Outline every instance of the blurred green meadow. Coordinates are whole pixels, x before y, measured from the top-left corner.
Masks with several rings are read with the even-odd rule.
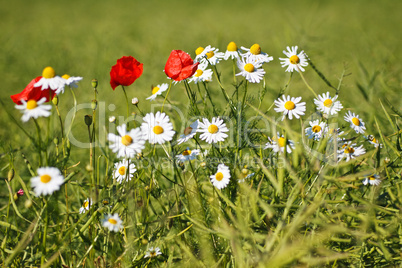
[[[149,112],[152,103],[144,98],[151,96],[151,86],[168,82],[163,71],[167,59],[173,48],[187,51],[194,59],[196,47],[210,45],[224,51],[231,40],[247,48],[257,42],[274,60],[265,66],[267,92],[261,106],[261,111],[266,111],[290,78],[278,60],[286,46],[296,46],[305,51],[317,69],[336,88],[341,77],[345,73],[338,96],[344,107],[350,108],[365,120],[368,134],[378,135],[392,135],[401,124],[395,111],[401,114],[402,58],[401,17],[402,1],[345,1],[178,1],[122,1],[46,1],[0,0],[0,77],[2,82],[0,96],[3,105],[0,109],[1,178],[7,178],[8,166],[7,150],[15,150],[15,166],[26,179],[30,176],[19,151],[34,159],[35,148],[9,116],[35,136],[34,122],[23,123],[9,96],[18,93],[47,66],[52,66],[58,75],[67,74],[84,78],[74,90],[79,104],[89,104],[93,98],[92,79],[98,79],[98,105],[104,105],[104,117],[125,115],[126,109],[123,92],[119,86],[114,92],[109,84],[111,68],[121,56],[131,55],[145,65],[143,75],[132,85],[126,88],[129,100],[137,96],[142,111]],[[284,191],[290,196],[281,196],[279,201],[271,196],[253,197],[255,189],[241,188],[245,194],[236,206],[219,194],[219,201],[210,202],[216,208],[226,201],[235,216],[219,214],[218,210],[211,212],[212,217],[229,219],[236,225],[205,226],[190,215],[179,223],[183,230],[188,226],[196,228],[199,233],[171,234],[172,214],[166,213],[162,203],[154,202],[153,213],[164,211],[157,217],[148,216],[156,222],[166,220],[155,232],[149,240],[167,241],[163,252],[179,252],[177,247],[183,248],[183,263],[180,258],[166,256],[167,265],[188,267],[192,261],[196,267],[224,267],[271,267],[263,261],[272,261],[272,267],[291,265],[302,267],[315,266],[352,267],[402,265],[401,258],[398,254],[402,246],[401,207],[402,196],[400,165],[387,175],[394,178],[398,194],[384,190],[395,203],[395,207],[384,212],[384,218],[375,215],[375,197],[378,192],[370,189],[367,200],[360,202],[368,207],[368,212],[356,203],[366,192],[349,202],[357,211],[350,212],[347,205],[334,216],[320,214],[318,210],[341,197],[339,189],[329,187],[324,195],[333,196],[324,203],[314,203],[314,198],[307,199],[310,206],[299,212],[295,200],[297,195],[290,187]],[[126,252],[135,252],[136,246],[147,236],[128,236],[135,242],[123,250],[118,243],[109,251],[113,253],[111,267],[130,267],[152,265],[148,263],[127,260]],[[262,244],[267,239],[264,232],[258,224],[252,226],[253,235],[248,234],[249,221],[234,218],[245,211],[266,224],[267,229],[275,230],[275,237],[282,237],[284,242]],[[302,96],[311,112],[314,108],[313,99],[299,75],[295,74],[289,88],[292,96]],[[78,110],[72,131],[76,138],[85,143],[88,136],[83,116],[93,113],[90,108]],[[169,94],[170,102],[185,112],[190,104],[183,85],[178,83]],[[319,94],[332,90],[309,65],[304,74],[309,84]],[[72,147],[70,165],[79,164],[77,168],[84,175],[88,161],[88,149]],[[60,98],[60,109],[63,119],[72,107],[71,93],[67,90]],[[336,171],[327,176],[346,176],[347,180],[335,185],[353,188],[356,180],[348,181],[352,173]],[[197,252],[204,245],[212,245],[211,241],[204,241],[208,235],[222,238],[211,252]],[[0,205],[2,216],[8,203],[8,190],[2,182]],[[74,264],[84,266],[85,258],[95,259],[89,254],[74,252]],[[318,236],[304,241],[300,229],[305,225],[309,233],[317,230]],[[68,251],[65,240],[62,246],[54,242],[59,252],[73,252],[74,247],[81,249],[85,246],[74,244]],[[373,218],[385,225],[384,232],[376,236]],[[2,255],[4,259],[14,253],[4,249],[18,240],[1,244]],[[253,255],[255,259],[247,260],[247,253],[254,253],[260,250],[275,254],[268,256]],[[11,223],[24,230],[30,225],[16,217]],[[257,99],[259,85],[250,85],[248,95]],[[220,68],[221,74],[231,78],[231,65]],[[169,184],[163,182],[156,196],[162,196]],[[318,232],[321,220],[333,225]],[[310,180],[316,170],[311,171],[303,170],[303,175]],[[58,136],[58,119],[54,116],[52,123]],[[226,104],[222,96],[216,101],[223,109]],[[232,92],[230,78],[222,82]],[[70,189],[71,194],[78,197],[83,191]],[[392,232],[399,235],[382,243]],[[137,223],[143,219],[150,220],[144,211]],[[120,242],[125,239],[116,235],[110,238]],[[108,129],[99,129],[99,135],[106,135]],[[367,234],[359,230],[358,224],[363,224]],[[180,129],[184,126],[176,120],[173,124]],[[261,192],[270,193],[271,189],[263,186]],[[326,240],[331,240],[330,247],[322,247]],[[302,162],[309,157],[298,152]],[[271,207],[265,206],[261,200],[275,204]],[[288,251],[292,254],[290,263],[286,258]],[[91,244],[79,233],[86,246]],[[398,149],[384,148],[390,154]],[[216,197],[210,190],[205,197]],[[293,168],[297,170],[297,160],[293,159]],[[223,246],[223,241],[230,241],[230,246]],[[65,262],[58,260],[51,265],[58,265]],[[194,242],[200,233],[206,235]],[[104,253],[103,248],[96,247],[96,251]],[[221,94],[216,84],[214,93]],[[303,248],[304,244],[310,250],[307,254]],[[307,224],[309,215],[315,219]],[[194,252],[189,244],[196,244]],[[93,263],[88,262],[86,267],[92,267]],[[161,98],[153,103],[163,103]],[[109,104],[114,104],[116,109],[111,109]],[[86,174],[79,179],[89,179]],[[248,203],[256,205],[248,209]]]

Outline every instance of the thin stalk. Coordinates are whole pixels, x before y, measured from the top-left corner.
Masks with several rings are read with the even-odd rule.
[[[126,101],[126,105],[127,111],[126,110],[127,115],[127,119],[128,119],[130,115],[129,110],[129,103],[126,91],[123,85],[122,87],[125,97]],[[127,124],[126,122],[127,127],[129,126],[129,122],[127,120]]]
[[[40,128],[38,123],[36,119],[33,119],[37,130],[38,142],[38,147],[39,151],[38,149],[39,157],[39,166],[42,166],[42,157],[41,153],[42,149],[42,144],[41,139]]]
[[[44,206],[46,207],[44,221],[44,230],[42,236],[43,234],[42,247],[41,265],[42,267],[45,261],[46,253],[46,240],[47,236],[48,220],[48,206],[47,201],[44,197],[43,202],[44,200]]]
[[[161,112],[162,114],[164,106],[168,96],[171,88],[172,86],[173,80],[171,79],[168,90],[162,105]]]
[[[65,142],[64,129],[62,120],[61,115],[59,110],[58,105],[55,105],[57,114],[58,116],[61,130],[62,142],[63,156],[64,158],[66,154],[65,147]]]
[[[73,97],[74,108],[74,112],[72,118],[71,123],[67,131],[66,136],[67,138],[68,136],[71,131],[73,123],[74,122],[77,111],[77,100],[73,89],[70,86],[70,91]]]
[[[301,77],[307,87],[313,94],[317,99],[317,94],[315,92],[307,82],[305,79],[303,74],[302,73],[302,72],[298,66],[296,64],[296,66]]]

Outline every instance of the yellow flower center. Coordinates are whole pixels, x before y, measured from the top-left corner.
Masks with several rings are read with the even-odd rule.
[[[110,219],[109,217],[108,222],[114,225],[118,224],[117,223],[117,221],[115,219],[111,218]]]
[[[123,145],[127,146],[131,144],[132,144],[133,140],[131,136],[127,135],[126,135],[122,137],[121,141]]]
[[[250,63],[247,63],[244,67],[244,68],[247,72],[251,72],[250,73],[254,71],[254,65]]]
[[[253,55],[257,55],[261,54],[261,46],[260,48],[259,44],[255,44],[251,46],[250,49],[250,53],[255,54]]]
[[[55,77],[55,70],[51,67],[48,67],[44,68],[44,69],[42,73],[42,77],[48,79]]]
[[[29,110],[31,110],[37,107],[38,106],[36,101],[34,100],[28,100],[27,105],[26,103],[26,108]]]
[[[377,143],[377,141],[374,137],[372,140],[373,143]]]
[[[209,51],[211,52],[206,53],[207,58],[209,59],[213,57],[214,56],[214,52],[213,51]]]
[[[118,170],[119,174],[121,175],[125,175],[126,171],[126,167],[125,166],[121,166]]]
[[[156,257],[156,253],[157,252],[154,251],[150,252],[150,257]]]
[[[236,44],[237,43],[231,42],[230,42],[227,47],[227,50],[233,52],[238,50],[238,48]]]
[[[289,59],[292,64],[298,64],[300,61],[299,57],[296,55],[294,55],[289,58],[291,59]]]
[[[326,99],[323,103],[325,107],[331,108],[329,107],[331,107],[333,103],[331,99]]]
[[[316,125],[312,127],[312,131],[315,133],[317,133],[321,131],[321,127],[318,125]]]
[[[374,180],[377,179],[373,176],[370,176],[369,178],[370,180]]]
[[[64,78],[66,80],[70,78],[71,77],[67,74],[65,74],[61,77]]]
[[[189,127],[187,127],[184,131],[184,135],[186,135],[186,136],[190,134],[192,132],[193,128]]]
[[[185,156],[190,155],[191,154],[191,150],[186,150],[184,151],[183,151],[182,155]]]
[[[204,48],[202,47],[198,47],[195,51],[196,55],[200,55],[204,50]]]
[[[283,137],[280,137],[277,142],[277,143],[280,147],[284,147],[286,145],[285,140]]]
[[[153,128],[153,132],[158,135],[163,133],[164,131],[164,129],[160,126],[156,125],[158,126],[156,126]]]
[[[217,181],[221,181],[223,178],[224,177],[222,173],[221,172],[217,172],[215,176],[215,178]]]
[[[41,176],[40,177],[40,181],[43,183],[47,183],[51,181],[51,176],[50,176],[46,174]]]
[[[203,73],[203,71],[199,69],[198,69],[195,74],[196,77],[200,77]]]
[[[208,132],[212,134],[214,134],[218,132],[218,127],[216,125],[212,124],[208,127]]]
[[[344,151],[344,153],[349,154],[351,154],[355,152],[355,150],[351,147],[346,147]]]
[[[89,206],[89,202],[87,201],[85,201],[83,205],[84,208],[87,208]]]
[[[157,87],[153,87],[152,92],[153,95],[157,93],[160,89],[160,88],[156,86]]]
[[[286,108],[284,109],[291,110],[295,109],[295,105],[294,102],[290,101],[287,101],[284,106]]]
[[[359,126],[360,124],[360,120],[358,118],[354,117],[355,118],[351,118],[353,119],[351,120],[354,125]]]

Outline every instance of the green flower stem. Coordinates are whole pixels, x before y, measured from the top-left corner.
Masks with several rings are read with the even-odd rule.
[[[242,102],[241,111],[241,112],[243,111],[246,98],[248,86],[248,82],[246,79],[245,86],[245,90]]]
[[[223,94],[231,109],[233,114],[235,114],[234,108],[233,108],[234,106],[232,101],[228,95],[226,91],[221,83],[217,69],[215,65],[213,67],[213,71],[216,78],[221,89],[222,93]]]
[[[127,121],[130,116],[129,107],[129,102],[127,94],[125,89],[123,85],[122,87],[123,91],[126,101],[126,105],[127,111],[126,110],[127,116]],[[126,124],[128,128],[129,125],[129,121],[128,120]]]
[[[74,108],[74,112],[72,118],[71,123],[67,131],[66,135],[67,139],[69,135],[70,134],[77,111],[77,100],[73,89],[70,86],[70,91],[73,97]]]
[[[303,74],[302,73],[302,72],[298,66],[296,65],[297,68],[302,79],[306,85],[308,89],[312,92],[315,97],[317,98],[317,94],[315,92],[307,82],[305,79]]]
[[[171,78],[168,90],[162,105],[161,112],[162,114],[164,106],[167,99],[172,86],[173,81]]]
[[[65,144],[65,140],[63,124],[60,112],[58,106],[59,105],[55,105],[56,110],[59,120],[61,131],[62,141],[63,157],[67,156],[66,155]]]
[[[37,130],[38,141],[38,145],[39,161],[39,166],[42,166],[42,153],[41,155],[42,148],[41,135],[41,131],[38,123],[36,119],[35,118],[33,119]]]
[[[42,252],[41,261],[41,265],[42,267],[45,261],[46,253],[46,240],[47,236],[48,222],[48,204],[46,199],[44,198],[43,197],[44,206],[46,207],[45,211],[44,224],[44,230],[42,234],[43,235],[42,244]]]
[[[236,65],[237,65],[236,63],[237,59],[234,59],[232,60],[233,64],[233,74],[234,84],[237,84],[236,73]]]
[[[185,83],[186,90],[188,97],[189,98],[192,105],[190,106],[194,108],[194,112],[196,112],[196,114],[200,114],[200,112],[196,103],[196,99],[195,98],[196,94],[192,92],[191,88],[187,80],[184,80],[184,85]]]
[[[214,115],[214,116],[218,115],[216,111],[215,106],[209,93],[209,91],[207,87],[205,82],[203,82],[204,88],[206,92],[208,98],[212,106],[213,111]]]

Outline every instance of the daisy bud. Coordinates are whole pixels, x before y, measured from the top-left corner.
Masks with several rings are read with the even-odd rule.
[[[15,172],[13,168],[11,168],[8,173],[8,181],[10,182],[14,177]]]
[[[115,116],[110,116],[109,119],[110,124],[111,123],[115,123],[116,119]]]
[[[144,238],[143,237],[142,241],[141,241],[143,245],[144,245],[148,244],[148,240]]]
[[[94,100],[92,100],[91,104],[91,108],[94,110],[96,110],[97,106],[97,102],[94,98]]]
[[[59,138],[57,137],[55,137],[53,141],[55,145],[58,145],[59,143]]]
[[[86,169],[88,172],[92,172],[93,170],[93,169],[92,165],[88,164],[86,165]]]
[[[109,200],[107,199],[103,199],[102,202],[103,205],[105,206],[109,204]]]
[[[134,105],[138,105],[139,102],[138,97],[137,99],[136,97],[132,99],[132,104]]]
[[[53,104],[57,106],[59,102],[58,97],[56,94],[52,100]]]
[[[92,116],[90,115],[85,115],[84,120],[86,125],[89,126],[92,124]]]
[[[145,186],[144,190],[145,188],[145,191],[149,191],[149,186]]]
[[[386,157],[384,160],[384,161],[387,165],[390,161],[390,158]]]
[[[206,162],[201,162],[200,165],[203,169],[204,168],[206,167]]]
[[[24,207],[25,205],[25,208],[29,209],[32,205],[32,201],[28,199],[25,201]]]
[[[247,168],[243,168],[241,172],[242,172],[243,175],[247,175],[248,173],[248,169]]]
[[[98,85],[98,80],[96,79],[92,79],[91,84],[94,89],[96,89]]]

